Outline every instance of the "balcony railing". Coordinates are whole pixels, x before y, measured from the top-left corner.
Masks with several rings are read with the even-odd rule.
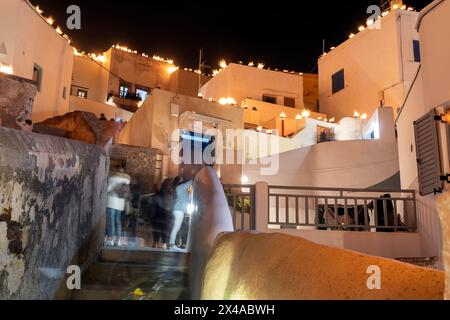
[[[348,189],[269,186],[269,225],[279,226],[283,228],[303,229],[381,232],[413,232],[417,229],[415,191],[409,190],[388,191],[382,190]]]
[[[236,231],[248,231],[255,230],[256,227],[255,222],[255,185],[223,185],[225,193],[233,219],[234,229]]]

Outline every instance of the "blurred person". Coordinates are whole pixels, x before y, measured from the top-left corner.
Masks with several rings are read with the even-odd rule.
[[[190,202],[190,196],[189,189],[190,191],[191,182],[184,182],[180,177],[176,177],[173,182],[174,206],[172,212],[173,222],[170,235],[169,244],[169,249],[175,249],[177,236],[180,232],[184,221],[187,209],[187,206]]]
[[[107,194],[106,231],[106,246],[118,246],[122,245],[121,239],[122,235],[122,216],[126,208],[127,194],[123,187],[125,186],[129,186],[131,182],[131,177],[125,173],[122,165],[111,170],[108,180]]]

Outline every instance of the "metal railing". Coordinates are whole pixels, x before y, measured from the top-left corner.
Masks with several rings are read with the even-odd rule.
[[[412,232],[417,229],[416,206],[416,196],[414,190],[400,190],[394,191],[376,190],[328,188],[291,187],[278,186],[269,186],[269,225],[276,225],[285,228],[327,230],[393,232]]]
[[[234,227],[235,231],[251,231],[255,230],[256,226],[255,207],[255,185],[223,185],[225,194],[229,205],[230,211],[232,215]]]

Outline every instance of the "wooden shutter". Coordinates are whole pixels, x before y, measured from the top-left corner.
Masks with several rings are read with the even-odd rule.
[[[441,180],[442,169],[441,158],[439,134],[439,123],[435,118],[436,114],[434,110],[414,122],[418,173],[419,187],[420,195],[424,196],[427,195],[442,192],[443,188],[443,184]]]

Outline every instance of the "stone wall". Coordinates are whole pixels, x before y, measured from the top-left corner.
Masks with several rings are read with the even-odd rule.
[[[19,78],[17,77],[0,74],[0,126],[12,128],[20,130],[31,131],[32,127],[31,117],[33,104],[37,90],[35,85],[28,80]]]
[[[132,183],[137,183],[139,186],[143,194],[148,194],[156,191],[156,186],[161,182],[162,176],[162,152],[155,149],[118,144],[112,146],[111,159],[113,160],[124,161],[126,165],[125,171],[132,177]]]
[[[104,216],[106,201],[106,185],[109,162],[108,152],[102,147],[55,137],[24,132],[0,127],[0,299],[52,299],[63,285],[67,267],[74,264],[83,267],[95,259],[103,243],[104,231]]]

